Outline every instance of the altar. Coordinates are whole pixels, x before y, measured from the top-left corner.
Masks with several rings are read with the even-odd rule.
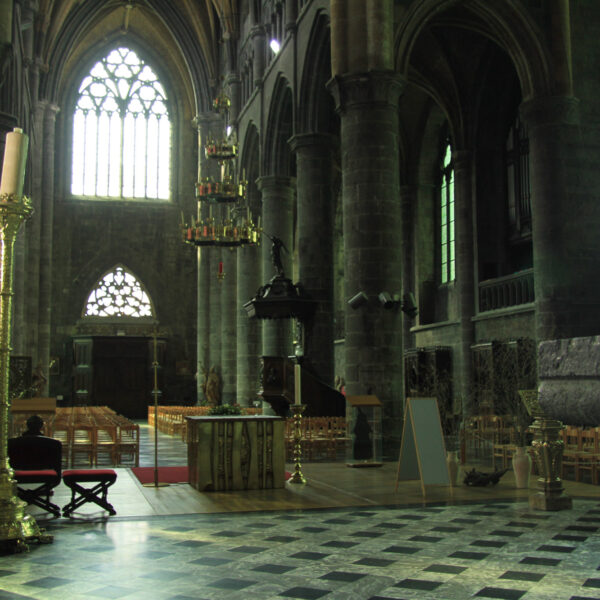
[[[187,423],[189,484],[200,491],[248,490],[270,488],[282,488],[285,484],[285,457],[284,434],[285,421],[278,416],[255,415],[237,415],[233,416],[186,416]]]

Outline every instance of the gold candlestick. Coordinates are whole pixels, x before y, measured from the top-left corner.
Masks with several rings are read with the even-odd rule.
[[[0,198],[0,258],[1,262],[0,283],[0,548],[16,552],[27,551],[29,542],[48,543],[53,541],[52,536],[42,534],[35,520],[24,512],[26,503],[18,499],[16,482],[13,478],[13,471],[9,463],[7,443],[10,400],[9,395],[9,371],[12,315],[11,310],[13,292],[12,285],[14,244],[19,227],[33,213],[30,200],[24,196],[13,194],[2,194]]]
[[[302,414],[306,408],[306,405],[295,403],[291,405],[294,422],[294,448],[293,452],[294,468],[294,472],[288,481],[291,483],[299,483],[303,484],[307,482],[301,471],[301,464],[302,448],[301,444],[302,436]]]

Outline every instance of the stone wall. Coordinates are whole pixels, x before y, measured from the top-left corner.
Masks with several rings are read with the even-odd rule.
[[[600,336],[544,341],[538,346],[539,401],[544,412],[550,417],[561,421],[565,424],[589,426],[600,425]]]

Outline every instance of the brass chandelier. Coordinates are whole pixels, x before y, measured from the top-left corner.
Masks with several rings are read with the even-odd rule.
[[[215,177],[200,177],[196,187],[196,195],[198,202],[198,214],[187,223],[182,219],[182,236],[185,243],[195,246],[208,246],[237,247],[247,245],[258,245],[261,236],[260,219],[254,223],[247,197],[247,182],[244,176],[238,179],[235,162],[238,154],[238,147],[234,140],[227,133],[227,117],[230,107],[230,100],[223,91],[213,102],[213,109],[223,116],[224,134],[220,140],[209,139],[204,147],[206,158],[217,162],[219,167],[219,175]]]

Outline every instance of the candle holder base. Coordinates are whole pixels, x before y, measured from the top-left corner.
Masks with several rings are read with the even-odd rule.
[[[34,543],[53,543],[53,536],[45,533],[37,524],[33,517],[24,513],[26,504],[15,496],[0,500],[0,553],[4,554],[25,552],[29,550],[29,544]]]

